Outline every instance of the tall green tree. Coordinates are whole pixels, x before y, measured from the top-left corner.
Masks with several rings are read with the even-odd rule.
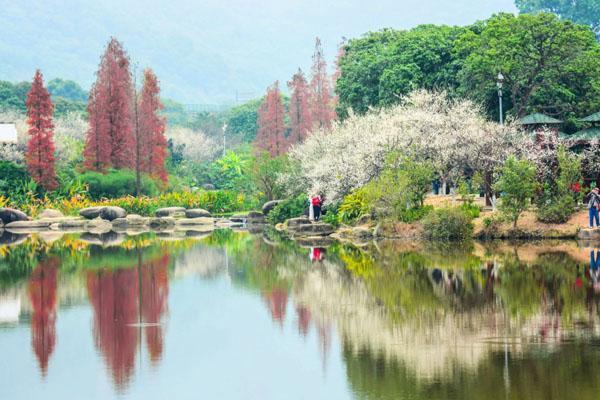
[[[389,28],[378,32],[371,32],[360,38],[350,40],[344,49],[344,56],[340,58],[338,65],[341,72],[336,84],[336,92],[339,97],[337,108],[338,115],[345,116],[350,108],[356,112],[363,113],[371,107],[384,106],[397,103],[400,97],[416,88],[441,89],[453,88],[458,84],[455,79],[458,65],[453,54],[454,41],[466,28],[429,25],[423,25],[408,31],[397,31]]]
[[[518,219],[523,212],[527,210],[530,204],[530,200],[533,196],[537,187],[535,165],[530,161],[517,159],[513,156],[509,156],[500,171],[500,177],[496,183],[495,190],[501,193],[500,211],[513,223],[513,228],[516,228]]]
[[[600,2],[597,0],[515,0],[516,7],[523,13],[544,12],[551,12],[563,18],[568,19],[581,24],[589,25],[600,39]]]
[[[496,115],[497,103],[496,75],[500,72],[505,76],[504,97],[506,110],[517,118],[531,112],[539,111],[565,118],[573,114],[584,115],[599,106],[600,72],[599,46],[589,28],[562,20],[552,14],[542,13],[534,15],[499,14],[486,21],[480,33],[474,30],[467,31],[458,40],[455,47],[457,56],[463,60],[459,76],[459,93],[477,100],[485,105],[491,115]]]

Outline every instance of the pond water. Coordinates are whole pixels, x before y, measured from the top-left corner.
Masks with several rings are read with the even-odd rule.
[[[26,237],[3,236],[0,252],[0,399],[197,399],[597,399],[600,395],[600,286],[594,248],[573,242],[496,243],[443,246],[419,243],[384,242],[361,247],[337,244],[326,248],[303,248],[270,232],[257,234],[222,230],[208,236],[182,235],[42,235]]]

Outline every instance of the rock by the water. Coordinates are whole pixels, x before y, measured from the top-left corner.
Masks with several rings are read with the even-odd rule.
[[[203,217],[199,217],[197,218],[184,218],[176,220],[176,224],[179,225],[184,225],[188,226],[191,225],[214,225],[216,221],[212,218]]]
[[[211,213],[209,211],[202,209],[197,208],[195,209],[191,209],[185,210],[185,217],[188,218],[196,218],[211,217]]]
[[[64,217],[63,213],[58,210],[52,209],[44,209],[38,216],[39,219],[54,218],[60,218]]]
[[[176,221],[174,218],[170,217],[157,217],[155,218],[150,218],[149,221],[149,226],[153,229],[164,229],[171,228],[175,226]]]
[[[97,218],[98,219],[93,219],[87,222],[84,227],[86,231],[98,234],[110,232],[112,228],[112,224],[108,221],[103,219]]]
[[[209,191],[214,190],[216,189],[214,185],[209,183],[206,183],[202,185],[202,188],[205,190]]]
[[[4,225],[17,221],[28,221],[28,216],[22,211],[10,208],[0,208],[0,219]]]
[[[246,219],[247,219],[247,215],[243,214],[236,214],[229,217],[229,221],[231,221],[237,223],[245,223]]]
[[[103,219],[108,221],[112,221],[118,218],[123,218],[127,216],[127,213],[123,208],[114,206],[108,206],[103,208],[102,208],[99,214],[99,217]]]
[[[281,200],[273,200],[265,203],[262,208],[262,211],[265,216],[269,214],[275,206],[276,206],[283,201]]]
[[[131,227],[141,227],[145,226],[149,224],[150,218],[140,216],[136,214],[127,215],[125,218],[117,218],[112,221],[113,227],[118,227],[122,228]]]
[[[90,207],[82,209],[79,211],[79,215],[87,219],[94,219],[99,217],[101,210],[105,207],[101,206],[96,206],[94,207]]]
[[[246,222],[249,224],[260,224],[264,223],[265,219],[265,215],[260,212],[252,211],[248,213],[248,214]]]
[[[287,221],[287,225],[288,229],[292,230],[296,228],[297,227],[305,225],[311,225],[311,224],[310,220],[306,217],[300,217],[296,218],[292,218],[288,220]]]
[[[584,228],[580,230],[578,234],[578,238],[584,240],[600,240],[600,228]]]
[[[21,232],[30,231],[32,232],[42,230],[48,230],[51,224],[51,221],[35,220],[30,221],[17,221],[9,223],[5,226],[5,229],[13,231],[19,231]]]
[[[309,237],[314,236],[327,236],[331,235],[335,231],[334,227],[330,224],[322,223],[314,223],[307,225],[300,225],[296,226],[293,230],[291,230],[294,236],[305,236]]]
[[[166,208],[161,208],[156,211],[155,214],[156,217],[182,216],[186,215],[185,214],[186,209],[183,207],[164,207]]]
[[[57,222],[56,222],[51,225],[51,229],[61,229],[71,230],[71,228],[79,229],[80,228],[84,228],[88,221],[87,220],[79,219],[64,219]],[[56,224],[56,228],[55,227]]]

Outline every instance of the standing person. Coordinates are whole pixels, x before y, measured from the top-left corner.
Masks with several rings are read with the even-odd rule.
[[[308,196],[309,210],[309,221],[314,221],[314,211],[313,204],[312,200],[314,196],[310,195]]]
[[[314,212],[314,217],[315,221],[319,221],[321,213],[321,205],[322,201],[320,195],[317,195],[313,197],[311,201]]]
[[[600,226],[599,220],[598,207],[600,204],[600,190],[596,187],[587,195],[585,200],[587,204],[587,207],[589,211],[589,228],[594,228],[594,220],[597,228]]]

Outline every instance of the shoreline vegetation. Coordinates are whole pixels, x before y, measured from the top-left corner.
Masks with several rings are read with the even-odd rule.
[[[475,239],[600,238],[596,230],[585,229],[584,196],[600,183],[600,93],[597,83],[600,72],[600,46],[589,26],[575,24],[548,13],[514,15],[502,13],[468,27],[424,25],[405,31],[387,29],[343,42],[330,74],[320,39],[316,37],[311,72],[296,71],[287,84],[289,96],[281,92],[279,81],[269,86],[265,95],[224,114],[197,113],[195,123],[168,121],[158,78],[149,67],[138,76],[123,43],[111,37],[101,58],[84,113],[66,113],[55,105],[57,93],[73,93],[80,103],[85,93],[67,81],[51,80],[47,86],[39,69],[30,85],[10,86],[12,111],[20,112],[8,130],[17,132],[16,143],[0,144],[0,213],[6,230],[60,230],[64,228],[108,232],[116,226],[120,229],[170,228],[236,226],[252,220],[255,225],[269,224],[305,242],[386,238],[456,241]],[[314,223],[306,218],[309,198],[318,198],[324,210],[321,221]],[[497,115],[498,101],[503,101],[505,115]],[[177,208],[174,216],[163,210]]]

